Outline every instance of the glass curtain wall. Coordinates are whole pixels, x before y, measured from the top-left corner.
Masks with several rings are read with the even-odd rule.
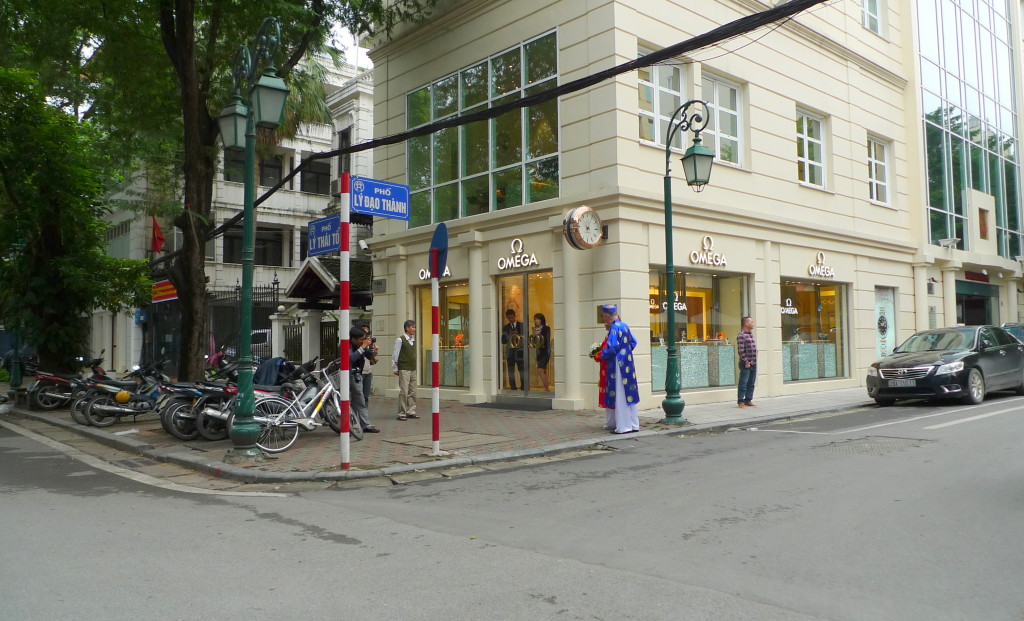
[[[929,234],[933,245],[943,239],[958,238],[957,248],[967,249],[971,230],[987,233],[984,222],[970,222],[966,195],[971,189],[991,195],[995,202],[995,223],[999,256],[1012,258],[1021,254],[1021,216],[1019,206],[1019,162],[1015,91],[1015,37],[1008,0],[922,0],[918,5],[924,134],[928,176]]]
[[[469,358],[469,286],[467,281],[451,282],[439,281],[439,372],[439,385],[449,387],[468,387],[470,378]],[[431,370],[432,356],[431,287],[417,287],[418,308],[417,329],[417,342],[420,356],[418,366],[420,375],[419,384],[422,388],[432,386]]]
[[[674,284],[675,298],[670,305],[667,298],[664,267],[651,270],[649,287],[652,364],[652,391],[664,391],[668,348],[674,342],[678,350],[682,389],[688,389],[735,385],[737,381],[737,358],[735,338],[740,329],[740,322],[746,308],[747,276],[731,274],[690,272],[677,272]],[[671,339],[667,334],[668,312],[675,312],[676,335]]]
[[[846,351],[848,346],[845,331],[845,286],[793,281],[786,281],[781,286],[781,315],[783,380],[790,381],[846,376]]]
[[[521,205],[559,196],[558,99],[553,99],[538,105],[514,109],[496,118],[444,129],[407,141],[408,181],[412,191],[409,227],[416,227]],[[557,85],[557,41],[555,33],[549,33],[461,70],[407,95],[407,125],[410,129],[434,122],[472,114],[540,93]]]

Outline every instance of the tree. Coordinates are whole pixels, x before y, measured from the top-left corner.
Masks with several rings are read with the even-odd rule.
[[[109,258],[104,253],[106,198],[117,178],[108,156],[104,136],[91,125],[50,106],[34,78],[26,71],[0,68],[0,321],[38,349],[41,364],[48,369],[72,369],[74,355],[85,353],[89,327],[83,316],[95,309],[123,310],[143,304],[150,294],[146,262]]]
[[[282,27],[282,47],[275,62],[283,78],[315,68],[315,63],[299,63],[318,53],[327,53],[332,28],[340,22],[359,34],[388,33],[399,23],[423,17],[436,0],[252,0],[243,3],[218,0],[139,0],[135,2],[81,0],[69,7],[63,0],[8,0],[6,9],[0,9],[0,41],[0,63],[34,67],[44,78],[49,91],[61,104],[104,127],[120,152],[134,159],[129,164],[169,183],[151,184],[141,208],[175,214],[174,225],[183,232],[183,248],[166,271],[178,291],[182,314],[179,374],[184,380],[201,378],[206,316],[205,247],[211,228],[212,193],[219,150],[216,116],[228,100],[233,57],[239,45],[249,44],[265,16],[278,16]],[[294,125],[306,119],[299,110],[316,110],[316,94],[296,92],[289,100],[288,120]],[[68,69],[54,73],[49,68],[56,64]],[[292,84],[311,84],[310,80],[297,79]],[[319,110],[325,109],[321,92]]]

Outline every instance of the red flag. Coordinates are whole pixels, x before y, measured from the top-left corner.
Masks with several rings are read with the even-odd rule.
[[[152,218],[152,235],[151,248],[153,252],[160,252],[164,244],[165,240],[164,236],[154,215]]]

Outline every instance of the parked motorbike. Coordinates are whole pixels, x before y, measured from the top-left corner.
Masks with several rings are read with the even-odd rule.
[[[136,417],[141,414],[154,413],[157,402],[161,395],[160,386],[170,381],[161,372],[163,360],[134,370],[128,376],[137,382],[134,390],[123,382],[98,381],[93,388],[95,395],[84,404],[84,415],[93,426],[106,427],[119,422],[120,418],[126,416]]]
[[[88,365],[91,369],[91,375],[85,378],[78,374],[72,374],[56,373],[37,370],[34,381],[30,385],[27,392],[32,406],[37,409],[44,410],[53,410],[69,404],[73,393],[88,379],[108,379],[108,376],[102,367],[104,350],[102,350],[99,357],[89,361]]]

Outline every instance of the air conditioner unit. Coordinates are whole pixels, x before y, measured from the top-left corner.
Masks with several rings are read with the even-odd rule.
[[[330,182],[330,194],[336,197],[340,196],[340,192],[339,179],[332,179]]]

